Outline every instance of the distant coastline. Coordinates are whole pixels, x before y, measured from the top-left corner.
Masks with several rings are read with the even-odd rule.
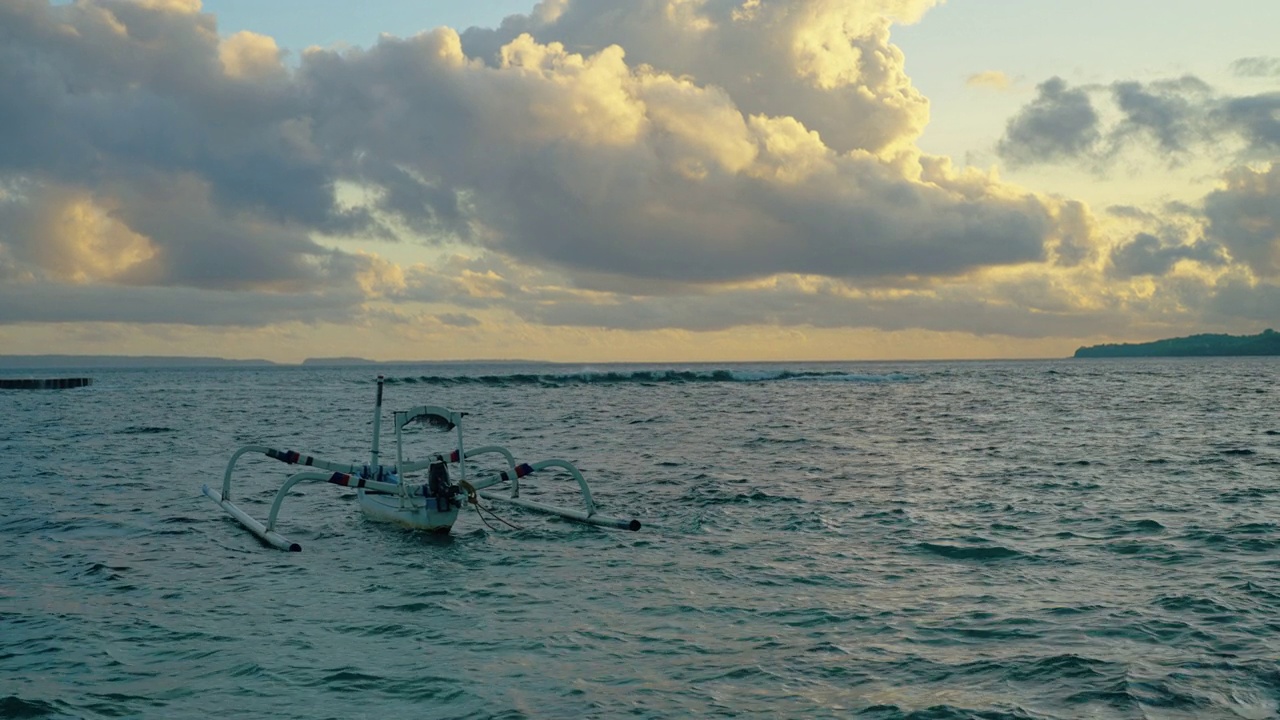
[[[1270,328],[1259,334],[1246,336],[1235,336],[1223,334],[1202,334],[1143,343],[1108,344],[1080,347],[1074,354],[1074,358],[1168,357],[1258,356],[1280,355],[1280,334]]]
[[[231,359],[211,357],[155,356],[45,354],[41,355],[0,355],[0,369],[57,369],[191,367],[274,366],[278,364],[264,359]]]
[[[412,360],[378,361],[355,357],[334,357],[308,358],[299,363],[276,362],[264,359],[230,359],[217,357],[183,356],[78,355],[59,354],[37,355],[0,355],[0,370],[93,369],[191,368],[258,367],[322,367],[419,365],[469,363],[501,364],[534,363],[538,361],[477,359],[461,360]]]

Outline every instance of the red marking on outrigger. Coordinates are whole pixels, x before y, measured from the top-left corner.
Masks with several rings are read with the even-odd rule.
[[[528,463],[523,463],[515,467],[517,479],[525,476],[533,472],[533,468]],[[506,471],[501,471],[498,476],[504,481],[509,481],[512,479]]]
[[[287,464],[295,464],[303,457],[298,452],[286,450],[282,451],[273,449],[269,449],[266,453],[267,456],[278,460]],[[312,458],[307,455],[305,464],[312,465]]]

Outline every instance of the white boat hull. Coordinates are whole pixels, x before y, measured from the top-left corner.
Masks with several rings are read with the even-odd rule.
[[[358,492],[359,503],[365,515],[374,520],[393,523],[413,529],[444,533],[449,532],[459,513],[459,507],[451,506],[446,510],[438,510],[436,498],[430,497],[410,497],[404,498],[395,494],[369,493],[361,488]]]

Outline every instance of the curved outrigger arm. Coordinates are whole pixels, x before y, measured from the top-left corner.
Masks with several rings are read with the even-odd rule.
[[[231,500],[230,486],[232,473],[239,459],[244,455],[250,453],[260,453],[270,458],[289,464],[297,464],[325,469],[343,473],[354,473],[360,471],[360,467],[347,463],[339,463],[308,455],[303,455],[295,451],[281,450],[259,445],[249,445],[241,448],[233,454],[225,470],[221,496],[222,500]]]
[[[334,472],[302,471],[290,476],[278,491],[274,499],[265,525],[256,520],[233,504],[230,499],[205,484],[202,489],[203,493],[215,501],[229,514],[259,538],[278,549],[295,552],[301,551],[300,545],[275,532],[275,527],[282,504],[292,487],[303,482],[323,481],[347,487],[359,488],[386,493],[398,492],[401,488],[400,484],[379,482],[346,472]]]
[[[479,496],[491,501],[502,502],[535,511],[557,515],[568,519],[593,525],[638,531],[641,526],[639,520],[618,518],[598,514],[587,483],[578,468],[567,460],[551,459],[531,464],[512,465],[512,474],[502,472],[495,476],[469,483]],[[518,479],[548,467],[556,467],[566,471],[576,480],[582,495],[585,511],[548,505],[519,497]],[[512,494],[502,495],[483,490],[508,480],[512,481]],[[510,453],[497,446],[477,449],[476,454],[482,451],[500,452],[510,459]]]

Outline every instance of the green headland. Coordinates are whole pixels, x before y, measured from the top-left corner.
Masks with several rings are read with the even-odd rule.
[[[1280,355],[1280,334],[1270,328],[1257,335],[1236,336],[1224,334],[1202,334],[1185,337],[1165,339],[1146,343],[1107,344],[1083,347],[1076,350],[1074,358],[1166,357],[1252,356]]]

